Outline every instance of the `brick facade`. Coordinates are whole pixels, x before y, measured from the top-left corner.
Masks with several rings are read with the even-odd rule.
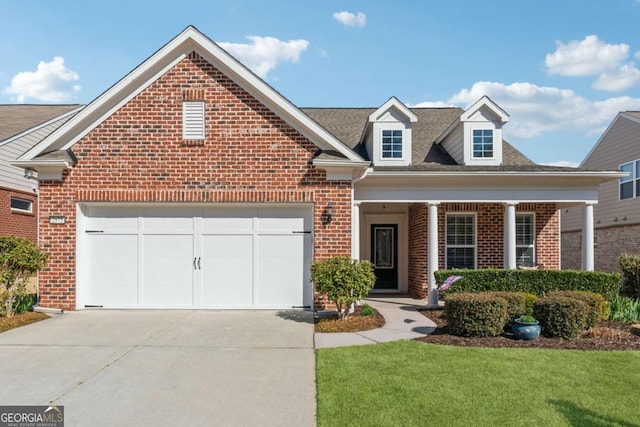
[[[35,194],[22,192],[4,188],[0,188],[0,236],[13,236],[25,238],[35,243],[37,242],[37,218],[36,216],[38,208],[37,203],[37,197]],[[22,199],[32,201],[32,213],[18,212],[11,209],[11,197],[16,197]]]
[[[598,271],[613,272],[620,272],[618,260],[621,255],[626,253],[633,254],[640,254],[640,241],[637,237],[640,233],[640,224],[595,229],[596,243],[594,250],[594,269]],[[582,231],[562,232],[562,269],[581,269],[582,242]]]
[[[428,283],[428,260],[427,256],[428,252],[428,206],[425,204],[417,203],[409,206],[408,211],[408,282],[408,293],[415,297],[423,299],[427,297]]]
[[[193,52],[82,138],[72,149],[79,163],[65,175],[62,182],[49,181],[41,182],[40,244],[51,256],[49,265],[40,275],[42,305],[70,309],[75,309],[75,251],[76,203],[100,201],[119,202],[190,202],[217,203],[312,202],[314,206],[314,257],[320,259],[335,255],[349,255],[351,251],[351,226],[350,217],[351,189],[349,181],[326,181],[325,173],[312,166],[310,162],[317,147],[214,67]],[[182,139],[182,100],[196,96],[205,101],[206,139],[195,144]],[[330,201],[334,207],[334,220],[328,225],[324,220],[324,209]],[[47,219],[49,215],[66,215],[66,224],[50,225]]]

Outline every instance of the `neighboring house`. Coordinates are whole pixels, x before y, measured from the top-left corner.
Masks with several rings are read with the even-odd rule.
[[[10,235],[24,238],[37,242],[37,180],[30,178],[29,174],[25,175],[24,169],[10,164],[67,120],[80,107],[76,105],[0,105],[0,236]]]
[[[610,272],[619,272],[618,259],[622,253],[640,254],[640,112],[619,112],[582,163],[581,168],[608,170],[619,170],[627,175],[618,180],[605,182],[599,186],[598,202],[594,207],[594,223],[596,236],[594,241],[595,269]],[[582,212],[577,208],[562,210],[562,268],[577,269],[581,268],[582,234],[584,223]]]
[[[195,28],[189,27],[14,163],[39,174],[40,185],[40,243],[51,255],[49,266],[40,275],[40,305],[71,310],[88,306],[159,308],[272,308],[310,307],[323,302],[316,299],[308,276],[311,261],[337,255],[373,260],[377,272],[376,291],[407,292],[423,299],[434,286],[433,270],[450,267],[485,268],[543,264],[545,268],[559,269],[559,207],[596,202],[598,184],[621,175],[617,172],[590,171],[535,165],[502,139],[502,129],[510,117],[486,96],[464,111],[457,108],[409,108],[393,97],[377,108],[298,108]]]

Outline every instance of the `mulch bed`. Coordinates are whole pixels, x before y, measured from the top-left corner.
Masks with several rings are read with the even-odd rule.
[[[327,333],[344,332],[356,332],[374,329],[384,326],[385,322],[384,318],[377,310],[373,309],[375,315],[371,316],[365,316],[361,314],[362,306],[356,306],[354,312],[347,317],[344,321],[340,320],[337,315],[329,317],[324,317],[316,319],[315,330],[317,332]]]
[[[15,315],[9,318],[5,317],[0,317],[0,332],[2,332],[15,328],[39,321],[45,319],[49,317],[47,314],[38,312],[26,312],[24,313]]]
[[[506,332],[497,337],[458,337],[448,333],[447,322],[442,309],[437,310],[421,310],[421,313],[436,323],[437,328],[432,334],[417,340],[429,343],[448,345],[473,347],[508,348],[541,348],[587,350],[640,350],[640,337],[631,333],[631,326],[619,322],[603,321],[597,326],[586,332],[578,339],[570,340],[540,336],[538,339],[532,341],[516,340],[511,332]]]

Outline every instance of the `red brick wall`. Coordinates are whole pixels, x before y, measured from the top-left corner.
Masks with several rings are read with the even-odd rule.
[[[51,255],[49,266],[40,275],[42,305],[67,309],[75,309],[75,218],[77,201],[204,202],[314,202],[315,230],[314,254],[316,259],[350,254],[350,182],[328,182],[324,174],[309,163],[317,147],[212,66],[195,54],[191,54],[89,133],[72,148],[78,159],[78,164],[67,174],[62,182],[41,182],[41,244]],[[206,139],[202,141],[183,141],[182,136],[182,100],[195,97],[205,100]],[[334,205],[334,220],[324,225],[323,214],[328,201]],[[46,219],[51,214],[67,216],[65,225],[50,225]]]
[[[36,195],[3,188],[0,188],[0,236],[13,236],[25,238],[35,243],[37,242],[37,220],[36,215],[38,207]],[[27,200],[33,201],[33,213],[24,213],[11,210],[11,197],[15,197]]]
[[[603,271],[613,273],[620,272],[619,263],[619,257],[624,253],[640,255],[640,224],[634,224],[630,225],[595,229],[596,244],[594,250],[594,269],[597,271]],[[582,231],[566,232],[562,233],[562,269],[581,269],[582,257]]]
[[[427,297],[428,281],[428,259],[427,255],[428,243],[427,237],[428,233],[428,206],[425,204],[411,204],[408,210],[408,250],[409,254],[408,267],[408,293],[415,297],[423,299]]]
[[[476,213],[477,252],[477,268],[504,268],[504,214],[505,208],[503,204],[473,203],[444,203],[439,206],[438,228],[439,232],[439,259],[440,269],[445,267],[445,251],[446,225],[445,218],[447,213]],[[536,228],[536,264],[543,264],[545,269],[559,269],[559,213],[554,203],[523,203],[516,206],[516,212],[535,212]]]

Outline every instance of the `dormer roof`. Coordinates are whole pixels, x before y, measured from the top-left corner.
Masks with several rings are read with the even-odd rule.
[[[464,112],[460,117],[460,121],[467,121],[471,120],[474,115],[479,111],[483,109],[488,110],[496,119],[491,121],[497,121],[503,124],[509,121],[509,114],[504,111],[504,110],[488,97],[485,95],[477,101],[464,111]]]
[[[380,120],[386,113],[390,111],[395,110],[405,117],[407,121],[413,123],[418,121],[417,116],[404,104],[395,97],[393,96],[381,106],[369,115],[369,122],[375,122]]]

